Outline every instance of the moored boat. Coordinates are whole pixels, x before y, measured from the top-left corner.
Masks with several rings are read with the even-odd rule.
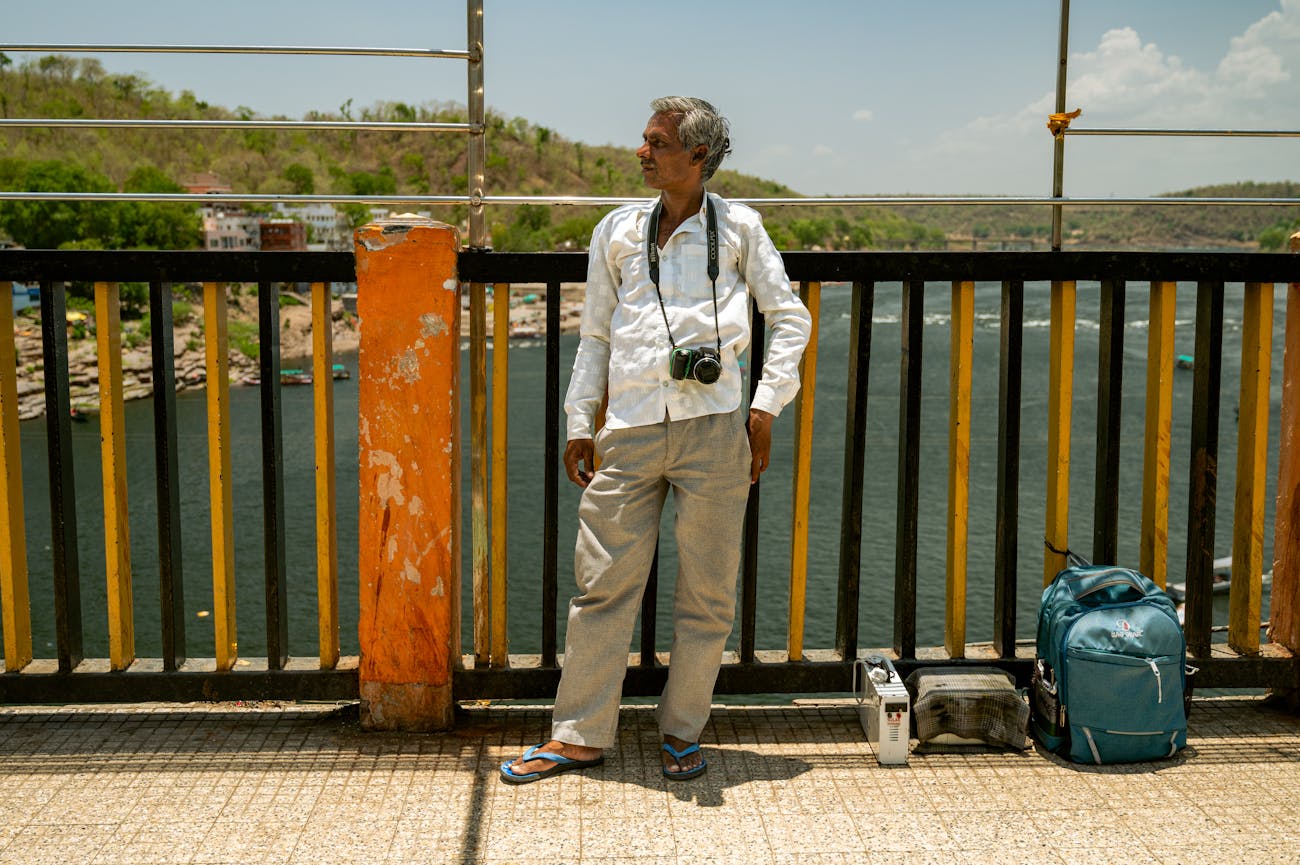
[[[283,369],[280,373],[280,383],[283,385],[301,385],[310,384],[314,381],[311,373],[301,369]]]

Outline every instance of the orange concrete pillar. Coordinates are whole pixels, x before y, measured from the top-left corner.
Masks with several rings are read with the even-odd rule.
[[[357,313],[361,321],[358,366],[360,487],[359,520],[359,617],[361,722],[364,729],[424,731],[450,728],[453,718],[452,673],[459,661],[460,549],[460,511],[459,372],[460,304],[457,271],[458,234],[453,227],[418,217],[401,217],[368,224],[356,232]]]

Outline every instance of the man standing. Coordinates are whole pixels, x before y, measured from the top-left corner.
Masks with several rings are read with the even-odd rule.
[[[810,315],[792,291],[780,257],[754,210],[706,193],[704,186],[729,150],[727,121],[707,102],[691,97],[655,99],[638,155],[646,185],[660,191],[658,200],[618,208],[601,220],[593,234],[579,348],[565,404],[569,436],[563,462],[569,479],[583,488],[574,563],[580,595],[571,601],[562,676],[553,713],[552,740],[501,766],[502,780],[521,784],[603,763],[603,751],[615,743],[619,703],[629,645],[657,542],[661,511],[669,489],[673,491],[679,564],[674,601],[674,631],[667,683],[656,715],[663,739],[663,774],[676,781],[698,776],[708,766],[698,747],[734,614],[742,525],[749,487],[768,466],[771,421],[799,390],[798,365],[811,330]],[[743,404],[740,359],[750,343],[749,312],[751,297],[765,315],[771,337],[760,383],[747,412]],[[605,425],[595,433],[597,410],[607,394]]]

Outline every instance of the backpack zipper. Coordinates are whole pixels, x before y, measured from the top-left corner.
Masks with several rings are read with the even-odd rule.
[[[1154,658],[1147,658],[1146,661],[1151,668],[1156,678],[1158,693],[1158,703],[1163,703],[1162,680],[1161,674]]]

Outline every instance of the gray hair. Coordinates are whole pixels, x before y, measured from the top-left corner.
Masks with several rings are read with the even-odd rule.
[[[677,128],[679,139],[688,150],[705,144],[707,152],[702,172],[702,180],[707,181],[713,176],[725,156],[731,152],[729,137],[729,123],[711,104],[702,99],[691,97],[670,96],[652,100],[650,106],[654,113],[677,116]]]

